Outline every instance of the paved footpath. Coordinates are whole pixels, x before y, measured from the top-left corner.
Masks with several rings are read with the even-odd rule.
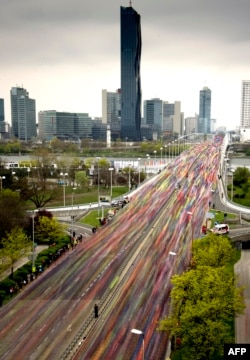
[[[26,263],[30,261],[27,256],[20,258],[14,265],[14,271],[15,271],[19,268],[26,264]],[[11,268],[6,269],[4,272],[0,274],[0,281],[1,281],[8,277],[11,273]],[[36,248],[36,254],[37,254],[43,250],[48,248],[48,246],[46,245],[38,245]]]
[[[235,325],[235,344],[250,344],[250,250],[241,250],[241,257],[239,261],[235,265],[235,272],[238,276],[238,280],[239,284],[245,287],[244,291],[244,295],[245,303],[246,307],[244,313],[236,318]]]

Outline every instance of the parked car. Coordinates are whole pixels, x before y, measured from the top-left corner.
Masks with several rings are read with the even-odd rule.
[[[113,207],[117,207],[122,206],[124,202],[122,201],[124,200],[114,200],[111,202],[111,206]]]
[[[211,230],[212,233],[217,234],[228,234],[229,232],[229,228],[228,224],[216,224]]]

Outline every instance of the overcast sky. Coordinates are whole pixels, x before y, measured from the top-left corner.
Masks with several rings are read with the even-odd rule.
[[[22,86],[27,89],[31,98],[36,99],[36,111],[51,110],[89,113],[91,117],[102,116],[101,90],[114,91],[120,87],[120,6],[129,6],[129,1],[101,0],[1,0],[0,23],[0,98],[5,98],[5,111],[6,121],[10,122],[10,89],[14,86]],[[240,124],[241,80],[250,80],[250,0],[134,0],[131,5],[141,16],[142,43],[141,78],[143,100],[157,97],[170,102],[179,100],[185,117],[192,116],[199,111],[199,92],[205,85],[212,90],[211,117],[217,119],[217,124],[231,129]]]

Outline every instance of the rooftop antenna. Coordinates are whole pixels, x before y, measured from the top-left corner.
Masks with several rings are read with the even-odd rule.
[[[130,0],[129,2],[129,6],[132,7],[132,1]]]

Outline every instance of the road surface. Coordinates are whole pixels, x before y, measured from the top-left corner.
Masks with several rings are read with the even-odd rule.
[[[106,225],[90,238],[85,240],[65,256],[59,259],[57,266],[51,267],[34,282],[30,284],[15,298],[0,310],[1,321],[0,326],[0,358],[6,360],[18,359],[27,360],[64,359],[107,360],[121,360],[142,359],[142,338],[130,332],[133,327],[144,332],[145,359],[164,360],[169,342],[167,335],[156,331],[158,321],[168,314],[171,285],[170,279],[174,274],[183,272],[189,264],[192,242],[195,237],[200,235],[201,228],[211,200],[211,189],[217,180],[220,153],[218,145],[207,143],[200,144],[185,152],[156,176],[139,188],[128,204]],[[95,319],[93,310],[96,303],[99,308],[99,317]]]

